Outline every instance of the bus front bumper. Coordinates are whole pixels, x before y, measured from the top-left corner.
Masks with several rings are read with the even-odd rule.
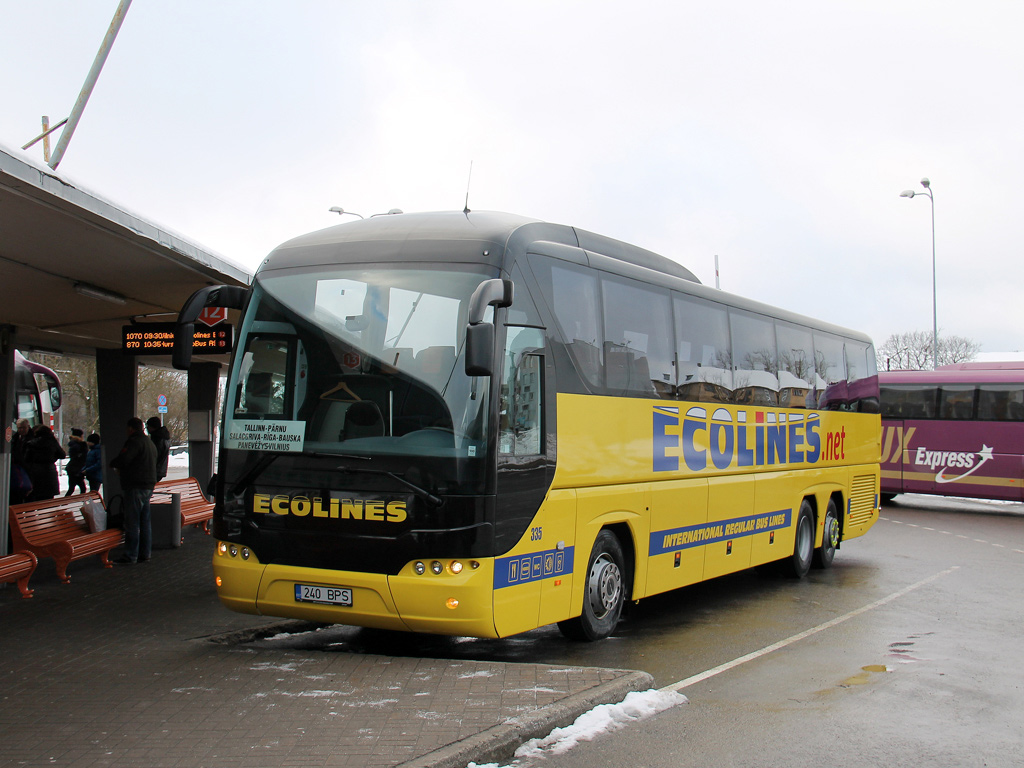
[[[461,571],[453,573],[452,560],[421,560],[408,563],[397,576],[260,563],[253,553],[238,545],[218,541],[213,560],[218,596],[226,607],[239,612],[383,629],[478,637],[496,637],[493,613],[493,560],[463,561]],[[351,605],[326,604],[297,599],[297,586],[321,587],[321,595],[333,597],[345,590],[351,590]],[[441,563],[440,573],[435,573],[433,563]],[[417,562],[424,566],[418,574]]]

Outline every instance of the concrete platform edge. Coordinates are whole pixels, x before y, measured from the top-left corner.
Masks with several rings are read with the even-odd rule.
[[[546,706],[492,727],[484,731],[403,763],[395,768],[466,768],[469,762],[485,763],[511,761],[516,749],[528,740],[545,736],[553,729],[570,725],[582,714],[601,704],[620,702],[629,692],[646,690],[653,687],[654,679],[649,673],[638,671],[624,671],[623,675],[611,681],[572,695]]]

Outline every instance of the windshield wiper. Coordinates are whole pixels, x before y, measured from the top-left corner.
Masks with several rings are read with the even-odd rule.
[[[440,507],[444,503],[443,499],[435,495],[413,483],[402,476],[388,470],[369,469],[365,468],[352,469],[344,466],[339,466],[335,469],[342,472],[355,472],[380,475],[385,476],[403,485],[411,490],[416,495],[435,507]],[[371,458],[358,456],[344,455],[345,458],[355,458],[369,460]]]

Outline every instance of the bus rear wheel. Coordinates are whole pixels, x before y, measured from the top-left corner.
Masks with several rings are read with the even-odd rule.
[[[558,626],[563,635],[572,640],[585,641],[594,641],[606,638],[612,634],[619,620],[624,605],[626,588],[625,561],[620,541],[611,531],[603,530],[596,539],[585,574],[586,584],[581,616],[560,622]]]
[[[823,569],[829,568],[832,564],[840,541],[840,530],[838,510],[834,499],[830,499],[825,513],[824,526],[821,546],[814,551],[813,564],[816,568]]]
[[[796,524],[795,533],[794,551],[791,557],[784,561],[785,572],[796,578],[803,578],[809,571],[813,559],[815,531],[813,510],[809,501],[805,499],[801,505]]]

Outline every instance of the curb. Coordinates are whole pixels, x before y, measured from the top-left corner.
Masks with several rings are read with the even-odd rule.
[[[511,760],[517,747],[529,740],[546,736],[553,728],[569,726],[582,714],[601,704],[619,702],[630,692],[650,689],[655,681],[652,675],[638,671],[625,671],[620,677],[582,692],[570,695],[563,699],[433,751],[427,754],[402,763],[394,768],[466,768],[469,762],[485,763]]]

